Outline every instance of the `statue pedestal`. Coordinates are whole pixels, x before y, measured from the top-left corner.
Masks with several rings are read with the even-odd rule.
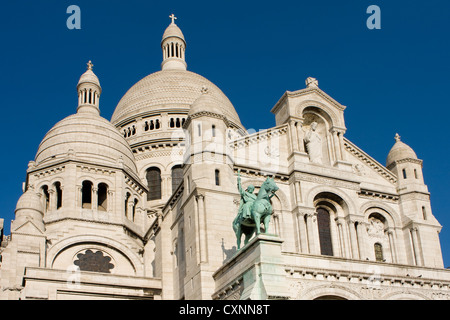
[[[231,259],[213,274],[216,286],[216,290],[212,297],[216,300],[257,300],[280,299],[288,299],[288,288],[286,284],[284,265],[284,260],[281,253],[281,245],[283,241],[278,236],[267,234],[261,234],[254,238],[245,246]]]

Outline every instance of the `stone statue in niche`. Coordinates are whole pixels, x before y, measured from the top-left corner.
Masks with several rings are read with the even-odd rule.
[[[310,128],[310,129],[306,134],[304,138],[305,146],[306,146],[306,150],[309,156],[310,162],[315,163],[321,164],[323,163],[322,158],[322,140],[320,136],[317,132],[318,123],[316,122],[312,122]]]

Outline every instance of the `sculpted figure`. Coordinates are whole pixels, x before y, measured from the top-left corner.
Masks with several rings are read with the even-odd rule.
[[[235,231],[237,239],[237,249],[239,250],[241,246],[241,237],[243,233],[245,236],[245,240],[244,244],[248,243],[253,234],[261,234],[261,223],[264,223],[264,232],[268,233],[270,219],[273,213],[273,209],[270,200],[274,196],[276,191],[279,189],[273,178],[268,177],[262,185],[257,196],[253,194],[254,186],[250,186],[244,191],[241,184],[240,171],[238,171],[238,187],[241,198],[239,210],[237,216],[233,222],[233,230]]]
[[[240,169],[238,172],[238,189],[241,196],[240,205],[238,213],[238,216],[245,220],[246,219],[251,218],[251,207],[256,199],[256,195],[254,194],[253,193],[255,189],[254,185],[249,185],[246,191],[242,187],[240,173]]]
[[[322,140],[320,136],[317,132],[317,126],[318,126],[317,122],[313,122],[310,127],[310,131],[305,135],[304,140],[306,147],[307,152],[312,163],[317,163],[321,164],[322,162]]]

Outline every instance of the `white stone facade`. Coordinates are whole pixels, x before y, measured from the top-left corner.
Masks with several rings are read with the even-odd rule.
[[[246,132],[232,104],[219,88],[203,77],[187,70],[185,37],[173,20],[162,38],[163,61],[162,70],[147,76],[130,89],[118,104],[111,121],[101,118],[99,111],[102,88],[90,62],[78,85],[78,107],[75,114],[62,120],[47,133],[27,171],[26,191],[18,202],[10,236],[2,237],[0,277],[0,298],[5,299],[323,299],[449,299],[450,273],[444,268],[439,238],[441,226],[432,213],[429,193],[422,175],[422,163],[412,149],[398,137],[383,166],[346,138],[345,107],[320,89],[318,79],[308,78],[304,89],[285,93],[272,109],[277,126],[255,133]],[[254,185],[257,191],[268,175],[273,177],[279,188],[272,200],[273,212],[268,235],[261,235],[237,252],[232,223],[238,211],[240,197],[237,186],[237,171],[241,172],[243,188]]]

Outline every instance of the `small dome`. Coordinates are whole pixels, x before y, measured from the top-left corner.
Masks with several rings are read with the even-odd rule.
[[[162,40],[163,41],[167,38],[171,37],[175,37],[179,38],[185,42],[185,39],[183,34],[181,30],[175,23],[171,23],[166,29],[163,35]]]
[[[98,78],[92,70],[93,65],[91,61],[90,60],[88,64],[88,69],[80,78],[77,87],[84,83],[91,83],[101,88],[99,79]]]
[[[216,114],[223,115],[223,112],[221,106],[220,108],[220,103],[221,102],[216,99],[210,94],[209,95],[209,90],[206,86],[201,89],[202,94],[199,98],[195,100],[190,109],[188,113],[188,115],[192,115],[201,112],[211,112]]]
[[[124,138],[114,126],[108,121],[97,114],[79,112],[64,119],[56,124],[46,135],[39,146],[35,161],[37,166],[39,166],[69,157],[69,154],[73,154],[76,159],[95,164],[110,166],[115,166],[123,162],[124,168],[133,173],[137,176],[137,170],[134,156],[130,147]]]
[[[396,142],[390,151],[387,157],[386,163],[386,167],[389,167],[391,165],[396,161],[406,159],[418,159],[416,154],[412,148],[400,140],[400,137],[397,133],[395,138]]]
[[[42,214],[43,212],[43,206],[40,198],[33,188],[28,188],[28,189],[19,199],[16,206],[16,213],[20,210],[33,210],[37,211]]]

